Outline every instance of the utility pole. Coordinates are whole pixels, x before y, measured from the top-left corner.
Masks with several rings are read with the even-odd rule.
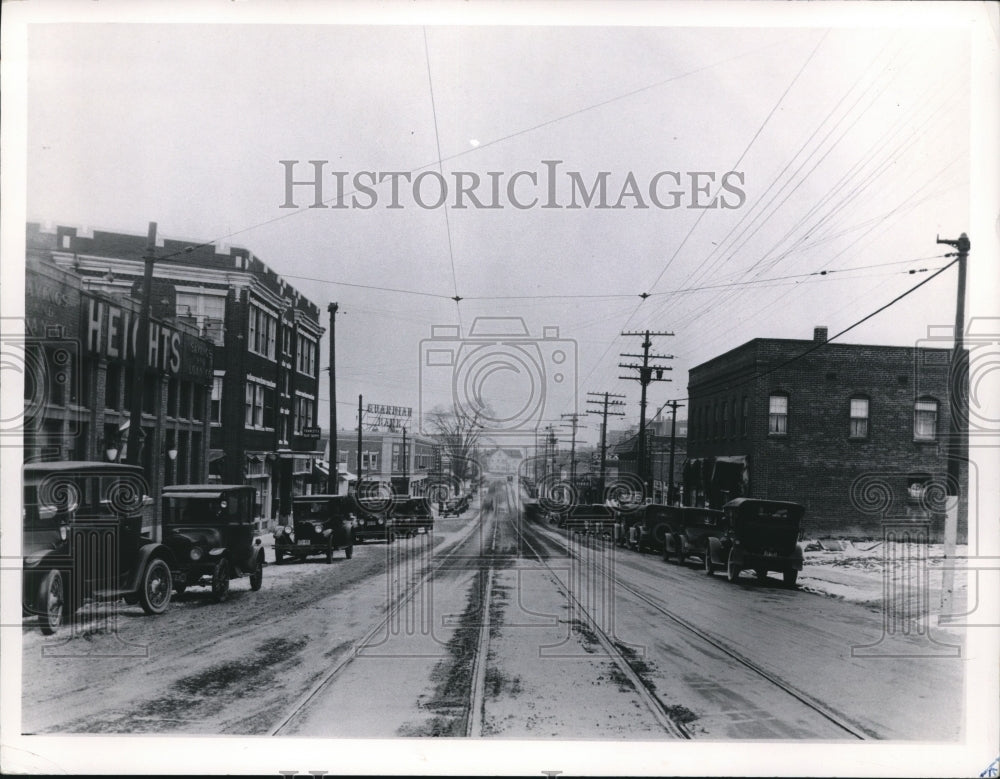
[[[575,488],[575,446],[576,434],[579,418],[578,414],[574,412],[570,414],[562,414],[561,418],[567,418],[571,421],[569,425],[563,425],[563,427],[571,427],[571,442],[570,483]]]
[[[648,486],[647,459],[645,448],[645,422],[647,399],[647,386],[653,381],[671,381],[663,377],[664,372],[673,368],[655,363],[650,365],[650,360],[673,359],[673,355],[650,354],[651,336],[674,336],[669,332],[653,332],[646,330],[642,331],[621,332],[621,336],[639,336],[643,338],[642,346],[643,354],[623,353],[619,356],[641,358],[643,363],[619,363],[619,367],[637,370],[638,376],[620,376],[619,378],[639,381],[641,386],[640,415],[640,423],[637,446],[637,473],[642,481],[645,493],[643,497],[650,494]]]
[[[603,410],[588,409],[586,413],[602,415],[600,450],[600,470],[599,493],[603,502],[605,492],[606,480],[607,419],[609,415],[625,417],[624,411],[609,411],[609,406],[619,407],[625,405],[623,401],[624,395],[606,392],[600,393],[587,392],[588,396],[603,397]],[[589,399],[585,402],[601,405],[602,401]]]
[[[356,478],[356,494],[360,499],[361,493],[361,489],[362,449],[362,422],[363,418],[362,405],[363,396],[359,393],[358,400],[358,417],[357,440],[357,446],[356,467],[357,471]]]
[[[126,462],[130,464],[139,465],[141,461],[141,451],[144,435],[142,431],[142,405],[146,370],[149,364],[149,332],[150,328],[153,266],[156,259],[156,244],[157,222],[148,222],[147,251],[143,258],[145,263],[142,290],[141,310],[137,330],[136,347],[132,364],[132,385],[129,433],[128,431]],[[152,481],[152,473],[145,476]]]
[[[935,243],[948,245],[957,249],[958,271],[953,350],[951,356],[949,389],[950,433],[947,451],[947,494],[944,533],[944,559],[940,619],[951,615],[955,573],[954,567],[959,508],[961,462],[967,458],[966,443],[968,408],[957,409],[958,404],[968,401],[969,392],[956,392],[955,382],[961,377],[963,381],[968,382],[967,358],[964,347],[964,332],[967,258],[972,244],[964,231],[957,240],[937,239]]]
[[[339,489],[339,481],[337,417],[336,383],[335,360],[335,319],[339,306],[337,302],[332,302],[327,305],[330,318],[329,372],[330,394],[330,409],[329,418],[330,432],[329,443],[330,449],[328,494],[337,494]]]
[[[670,449],[668,486],[667,499],[666,503],[671,504],[674,491],[674,473],[675,451],[676,427],[676,416],[677,408],[683,406],[677,400],[672,400],[667,403],[672,408]]]

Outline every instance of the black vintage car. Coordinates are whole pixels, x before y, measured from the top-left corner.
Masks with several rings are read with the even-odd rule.
[[[359,502],[355,501],[353,512],[354,517],[353,532],[354,543],[362,543],[368,540],[380,540],[390,544],[395,540],[396,534],[395,520],[381,507],[377,510],[366,507],[363,499]]]
[[[651,551],[657,553],[663,552],[666,538],[670,532],[670,519],[674,507],[661,504],[647,504],[640,513],[640,520],[638,524],[635,545],[637,551]]]
[[[442,518],[450,515],[459,516],[469,508],[469,497],[465,495],[450,498],[445,501],[441,513]]]
[[[175,563],[173,571],[174,589],[179,596],[190,586],[208,586],[217,602],[228,597],[231,579],[248,576],[251,590],[258,591],[262,585],[264,561],[262,541],[255,531],[253,519],[256,491],[252,486],[215,484],[168,486],[163,491],[163,541],[173,552]]]
[[[669,506],[666,515],[668,529],[662,550],[664,562],[673,558],[680,565],[690,556],[695,555],[704,559],[708,545],[708,538],[720,535],[720,524],[723,520],[723,511],[703,507]]]
[[[344,548],[346,559],[353,557],[354,527],[359,509],[358,504],[353,496],[332,495],[310,495],[293,498],[292,505],[293,526],[279,526],[275,532],[275,555],[277,563],[282,563],[286,557],[300,559],[319,554],[324,555],[328,564],[332,561],[334,551]]]
[[[390,514],[394,521],[397,534],[411,536],[420,531],[427,533],[433,529],[434,519],[429,499],[425,497],[398,497],[393,500],[390,509]]]
[[[601,535],[606,533],[610,535],[614,532],[616,518],[614,513],[609,507],[602,504],[580,504],[569,507],[560,525],[573,532],[592,533]]]
[[[87,599],[112,601],[124,598],[128,603],[139,603],[147,614],[162,614],[168,607],[171,596],[173,556],[171,550],[142,532],[142,508],[148,501],[142,469],[137,466],[85,461],[66,461],[26,464],[23,470],[23,548],[22,601],[24,614],[38,617],[42,633],[53,634]]]
[[[735,582],[742,570],[753,569],[759,582],[765,581],[770,571],[782,572],[785,585],[793,586],[803,565],[803,551],[801,545],[797,543],[805,510],[802,505],[791,502],[738,498],[723,505],[723,519],[719,527],[722,535],[709,537],[705,564],[705,572],[711,576],[717,568],[725,568],[729,582]]]

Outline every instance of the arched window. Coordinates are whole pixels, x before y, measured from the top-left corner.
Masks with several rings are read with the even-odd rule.
[[[936,440],[938,410],[938,401],[931,397],[922,397],[915,402],[914,411],[914,440]]]
[[[769,400],[769,419],[768,434],[772,436],[787,435],[788,429],[788,421],[789,399],[788,395],[783,393],[775,393],[770,395]]]

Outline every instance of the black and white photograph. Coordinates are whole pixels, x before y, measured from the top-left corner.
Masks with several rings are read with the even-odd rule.
[[[953,776],[997,777],[1000,767],[1000,304],[1000,80],[1000,11],[993,3],[714,2],[334,3],[257,0],[170,2],[4,2],[0,440],[2,586],[0,767],[5,773]]]

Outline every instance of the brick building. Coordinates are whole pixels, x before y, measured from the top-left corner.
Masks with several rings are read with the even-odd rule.
[[[277,516],[289,513],[292,495],[314,491],[313,462],[323,455],[318,449],[317,408],[320,340],[325,330],[319,324],[320,310],[250,251],[167,239],[156,242],[151,305],[153,318],[169,318],[208,338],[213,352],[213,377],[207,396],[209,436],[207,473],[186,473],[225,483],[249,484],[257,488],[256,515],[263,527],[272,526]],[[83,290],[138,298],[141,287],[148,237],[97,231],[87,235],[75,228],[59,226],[49,231],[29,222],[27,234],[28,256],[42,257],[82,278]]]
[[[939,537],[943,521],[943,489],[946,482],[946,446],[950,420],[949,387],[951,349],[828,343],[826,328],[815,328],[813,341],[757,338],[690,370],[688,456],[684,472],[686,503],[717,506],[739,495],[804,503],[808,533],[879,537],[881,520],[894,517],[926,518],[932,522],[932,534]],[[965,535],[965,517],[960,517],[960,535]],[[962,495],[967,479],[963,468]]]
[[[396,491],[415,496],[425,495],[428,481],[434,474],[437,443],[432,439],[418,435],[405,434],[405,453],[406,461],[404,466],[404,442],[402,430],[396,431],[363,431],[361,446],[361,481],[377,481],[387,485],[395,485]],[[357,431],[339,430],[337,439],[338,461],[338,471],[341,483],[340,492],[346,492],[356,479],[358,446]],[[329,442],[324,445],[324,461],[329,455]],[[408,483],[403,485],[404,476]]]
[[[23,435],[25,461],[73,459],[114,462],[124,459],[131,407],[132,377],[140,303],[129,295],[128,287],[110,294],[85,290],[81,275],[55,266],[46,257],[28,254],[25,272],[25,407]],[[151,319],[149,356],[142,399],[142,447],[139,458],[153,502],[145,511],[147,530],[158,526],[160,495],[165,484],[206,480],[209,445],[209,402],[213,381],[213,347],[191,324],[166,315]]]

